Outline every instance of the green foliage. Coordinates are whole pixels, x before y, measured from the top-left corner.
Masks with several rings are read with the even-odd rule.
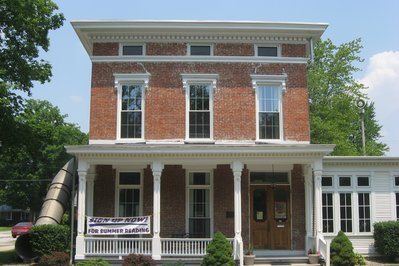
[[[87,135],[81,132],[76,125],[65,122],[66,115],[61,115],[59,109],[46,101],[34,100],[27,100],[23,111],[15,117],[15,128],[14,137],[15,143],[3,142],[0,151],[0,180],[14,180],[16,181],[0,182],[0,201],[6,202],[16,208],[26,209],[28,207],[34,212],[39,212],[43,198],[46,194],[47,188],[52,179],[63,165],[70,159],[70,155],[67,154],[64,147],[66,145],[87,144]]]
[[[331,265],[342,266],[346,266],[355,265],[357,261],[356,258],[351,241],[349,239],[344,233],[345,232],[340,231],[336,237],[332,240],[330,247],[330,261]]]
[[[0,81],[11,84],[12,87],[27,92],[33,86],[32,81],[38,81],[42,83],[49,80],[51,73],[51,68],[50,64],[42,60],[38,60],[40,50],[48,51],[49,45],[49,40],[48,35],[49,31],[57,29],[63,25],[64,15],[54,13],[58,8],[56,4],[50,0],[21,1],[9,0],[0,0],[0,30],[1,34],[0,43]]]
[[[355,265],[366,265],[366,261],[364,257],[360,254],[359,253],[355,253]]]
[[[374,245],[377,252],[385,257],[390,260],[392,260],[399,256],[399,221],[386,221],[382,222],[374,223],[374,241],[375,239]]]
[[[80,262],[77,263],[76,266],[110,266],[110,263],[109,263],[103,259],[99,258],[100,259],[93,259],[87,260]]]
[[[32,227],[29,233],[33,253],[39,255],[37,256],[49,255],[54,252],[68,252],[70,248],[70,232],[69,227],[62,225],[39,225]]]
[[[149,256],[134,254],[129,254],[128,256],[124,258],[122,265],[123,266],[154,266],[156,265],[152,258]]]
[[[332,155],[362,155],[361,112],[355,103],[360,99],[367,101],[364,85],[357,82],[353,75],[360,69],[355,66],[364,60],[358,56],[362,48],[360,38],[356,40],[336,46],[330,39],[316,43],[314,54],[314,62],[310,63],[308,79],[310,118],[311,142],[317,144],[336,144],[336,147]],[[365,121],[366,145],[366,154],[378,156],[383,154],[389,149],[386,145],[379,142],[381,127],[375,119],[375,110],[373,102],[368,102],[365,107],[364,117]]]
[[[162,266],[184,266],[185,264],[181,261],[176,261],[178,262],[174,262],[162,263]]]
[[[232,255],[233,250],[230,244],[225,237],[221,232],[216,232],[213,239],[207,248],[207,254],[203,259],[202,263],[200,264],[203,266],[209,266],[224,265],[226,266],[231,265],[235,265]]]
[[[42,256],[39,261],[38,264],[38,266],[69,266],[70,259],[68,254],[64,252],[52,252],[51,254]]]

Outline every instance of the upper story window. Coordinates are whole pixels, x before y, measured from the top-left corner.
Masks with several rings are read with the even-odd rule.
[[[120,47],[121,53],[121,55],[127,56],[136,55],[144,55],[144,45],[126,45],[122,44]]]
[[[274,57],[278,57],[279,55],[279,50],[280,50],[278,45],[257,45],[256,48],[256,56],[261,56]]]
[[[339,186],[342,187],[350,187],[351,185],[351,177],[343,176],[345,177],[339,177]]]
[[[323,187],[333,187],[333,178],[330,176],[323,176],[321,182]]]
[[[370,185],[369,177],[367,176],[358,176],[357,179],[357,186],[362,187],[369,187]]]
[[[115,74],[115,82],[118,92],[118,103],[117,134],[117,138],[122,141],[130,140],[135,141],[144,139],[144,120],[145,90],[148,85],[149,74]]]
[[[210,45],[190,45],[189,48],[189,55],[202,56],[208,56],[212,55],[212,46]]]
[[[282,99],[283,91],[285,88],[285,83],[286,75],[251,75],[253,81],[253,85],[256,92],[256,109],[257,121],[256,119],[257,127],[257,140],[283,140],[283,112]]]
[[[213,92],[216,85],[216,81],[217,75],[211,74],[182,74],[184,87],[186,91],[186,140],[213,140]]]

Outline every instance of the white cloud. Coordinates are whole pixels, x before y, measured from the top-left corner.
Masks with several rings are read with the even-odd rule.
[[[399,74],[399,51],[387,51],[373,55],[370,59],[365,76],[359,81],[368,87],[368,94],[371,101],[375,102],[376,111],[376,115],[379,122],[383,127],[382,131],[383,137],[382,141],[390,146],[390,152],[386,155],[395,156],[399,156]]]
[[[74,104],[80,104],[84,102],[84,98],[81,96],[71,95],[73,96],[70,96],[68,97],[70,101]]]

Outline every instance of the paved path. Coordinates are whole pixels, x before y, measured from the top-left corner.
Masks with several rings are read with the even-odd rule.
[[[16,239],[12,238],[11,233],[11,231],[1,231],[0,234],[0,251],[3,251],[10,250],[14,249]]]

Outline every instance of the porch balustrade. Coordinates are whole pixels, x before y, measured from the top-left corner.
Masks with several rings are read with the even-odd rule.
[[[85,237],[85,256],[126,256],[132,253],[147,255],[152,255],[152,238],[115,238],[93,237]],[[204,256],[206,253],[206,249],[208,245],[213,239],[207,238],[161,238],[161,256],[174,256],[178,257],[191,256]],[[228,240],[232,246],[235,239],[230,238]]]

